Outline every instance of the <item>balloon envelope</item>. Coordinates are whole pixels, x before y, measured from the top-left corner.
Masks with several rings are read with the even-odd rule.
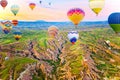
[[[9,57],[5,57],[5,60],[9,60]]]
[[[110,14],[108,18],[108,22],[111,27],[116,33],[120,33],[120,12],[118,12]]]
[[[12,5],[11,8],[12,13],[16,16],[20,8],[18,5]]]
[[[10,32],[10,29],[4,28],[3,31],[6,35],[7,34]]]
[[[105,0],[89,0],[89,5],[93,12],[97,14],[98,15],[104,6],[105,4]]]
[[[29,6],[31,9],[32,11],[36,6],[36,4],[34,3],[30,3]]]
[[[7,0],[1,0],[0,3],[0,4],[4,9],[6,7],[8,3]]]
[[[51,2],[49,2],[49,5],[51,5]]]
[[[7,34],[11,31],[12,27],[12,23],[9,21],[3,21],[5,22],[0,22],[0,26],[1,26],[4,33]]]
[[[17,41],[18,40],[22,37],[22,33],[20,32],[14,32],[13,35],[14,33],[14,37]]]
[[[69,32],[68,33],[68,37],[69,41],[73,44],[77,41],[79,37],[79,33],[76,31],[71,31]]]
[[[57,35],[59,30],[58,29],[56,26],[50,26],[48,29],[48,34],[52,37],[58,36]]]
[[[74,25],[78,25],[84,17],[85,15],[85,13],[82,9],[76,8],[69,10],[67,14],[68,18],[71,20]]]
[[[39,1],[40,5],[42,2],[43,1]]]
[[[19,25],[18,24],[18,20],[12,20],[12,24],[15,26]]]

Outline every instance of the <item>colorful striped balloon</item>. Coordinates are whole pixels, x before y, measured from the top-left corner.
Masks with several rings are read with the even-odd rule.
[[[118,12],[110,14],[110,16],[108,18],[108,22],[111,27],[116,33],[120,33],[120,12]]]
[[[67,14],[68,18],[71,20],[74,25],[78,25],[84,17],[85,15],[85,13],[82,9],[76,8],[69,10]]]
[[[10,29],[6,28],[4,28],[3,31],[6,35],[7,34],[10,32]]]
[[[0,26],[1,26],[4,33],[7,34],[11,31],[12,27],[12,23],[11,22],[7,20],[8,21],[4,21],[0,22]]]
[[[97,14],[95,15],[98,15],[104,6],[105,4],[105,0],[89,0],[89,5],[93,12]]]

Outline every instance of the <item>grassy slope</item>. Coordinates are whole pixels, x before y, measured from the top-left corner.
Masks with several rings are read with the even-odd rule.
[[[7,34],[1,34],[2,38],[0,40],[0,44],[3,45],[8,45],[12,43],[14,44],[14,43],[18,42],[18,44],[14,46],[16,50],[24,50],[25,47],[27,47],[29,41],[32,40],[36,39],[36,41],[38,41],[40,46],[43,46],[44,48],[45,43],[46,42],[42,43],[44,42],[41,42],[45,40],[47,36],[46,31],[42,31],[30,30],[24,30],[22,31],[23,35],[22,35],[23,37],[18,41],[15,40],[12,33],[5,35]],[[2,63],[0,63],[4,65],[4,69],[0,69],[0,78],[1,78],[5,80],[9,79],[9,72],[11,69],[15,70],[14,73],[14,78],[15,80],[18,76],[20,72],[24,70],[24,66],[27,64],[29,64],[35,62],[36,62],[36,61],[29,58],[24,58],[26,57],[21,58],[16,56],[16,57],[13,58],[6,61],[4,61],[5,55],[6,57],[6,52],[2,51],[4,52],[0,52],[1,56],[2,54],[2,60],[1,58]]]
[[[119,61],[120,56],[113,53],[113,51],[108,49],[103,43],[104,42],[99,43],[100,40],[106,41],[104,40],[110,40],[112,44],[113,42],[114,46],[116,46],[120,47],[120,36],[115,34],[111,29],[107,29],[107,28],[105,29],[98,29],[94,30],[91,32],[81,32],[80,35],[82,36],[81,41],[85,44],[89,45],[89,46],[91,49],[92,50],[94,49],[92,56],[93,59],[97,65],[97,67],[99,70],[104,72],[104,74],[100,77],[106,77],[110,79],[111,78],[115,79],[115,78],[119,76],[120,74],[119,72],[120,68],[117,67],[120,65],[120,63],[118,63]],[[110,62],[110,59],[112,59],[116,61],[112,63],[113,62]],[[119,78],[120,80],[120,77]]]
[[[25,69],[25,65],[28,64],[36,62],[36,61],[29,58],[25,58],[15,57],[16,58],[12,58],[3,62],[3,67],[4,65],[3,69],[0,69],[0,78],[4,80],[10,79],[9,78],[10,71],[11,73],[13,69],[14,73],[14,79],[16,79],[19,75],[20,72]]]
[[[41,38],[43,38],[47,37],[47,32],[46,31],[34,30],[24,30],[20,32],[24,33],[22,34],[22,38],[18,41],[21,42],[25,42],[29,40],[38,39],[36,40],[41,40]],[[0,40],[0,44],[8,44],[12,43],[17,42],[14,38],[12,32],[8,34],[5,34],[1,33],[0,35],[2,36]],[[14,31],[13,30],[13,32],[14,32]]]
[[[78,75],[80,80],[80,71],[82,71],[84,67],[82,64],[84,51],[81,47],[80,49],[80,44],[84,44],[89,46],[90,50],[93,52],[91,56],[92,56],[93,59],[96,64],[96,66],[99,70],[104,72],[104,74],[99,74],[101,78],[105,78],[105,77],[109,78],[108,80],[112,79],[116,79],[116,78],[120,79],[120,77],[118,77],[120,74],[118,71],[120,70],[120,68],[118,68],[120,64],[119,61],[120,56],[115,54],[110,50],[105,48],[107,46],[103,45],[103,41],[102,43],[99,43],[100,40],[104,41],[109,40],[112,42],[110,43],[114,43],[114,46],[120,47],[120,36],[115,34],[111,29],[105,28],[101,28],[99,29],[95,29],[91,31],[81,31],[80,34],[80,39],[75,43],[77,44],[73,45],[72,44],[68,42],[65,46],[66,46],[65,52],[62,54],[67,54],[66,58],[65,56],[66,62],[65,64],[60,66],[62,68],[58,68],[59,70],[57,71],[59,71],[58,75],[61,79],[61,75],[62,75],[62,79],[64,75],[62,74],[67,74],[68,73],[65,73],[69,71],[64,71],[64,69],[66,66],[66,65],[70,67],[71,76],[72,75],[76,75],[76,76]],[[116,61],[112,63],[110,60],[112,59]],[[95,49],[94,50],[94,51],[91,50]]]
[[[102,71],[102,69],[105,73],[106,74],[100,76],[103,77],[114,77],[118,75],[120,74],[117,72],[119,69],[120,68],[116,68],[120,65],[116,59],[119,57],[116,58],[116,54],[115,56],[114,53],[110,52],[110,54],[108,54],[109,52],[109,50],[105,50],[103,45],[98,44],[98,41],[101,40],[109,40],[113,43],[118,46],[120,46],[120,37],[118,35],[114,34],[114,33],[111,29],[103,28],[104,29],[100,28],[102,29],[96,29],[92,31],[81,31],[80,34],[80,40],[74,45],[72,45],[69,41],[66,45],[67,49],[66,47],[66,51],[65,53],[67,54],[66,61],[70,63],[69,64],[68,66],[72,69],[71,70],[72,75],[79,75],[80,70],[84,69],[83,68],[82,66],[83,54],[84,54],[82,48],[78,45],[83,44],[89,45],[90,49],[94,49],[96,50],[92,52],[94,52],[92,56],[94,61],[95,61],[96,64],[97,62],[97,68]],[[23,43],[29,40],[30,38],[31,40],[35,39],[39,42],[38,44],[43,47],[47,46],[45,45],[47,44],[43,41],[47,40],[47,36],[45,31],[36,31],[32,30],[28,31],[27,30],[22,32],[25,34],[23,34],[23,38],[18,42]],[[13,37],[12,34],[7,34],[9,35],[5,35],[1,40],[0,38],[0,44],[7,44],[16,42]],[[1,74],[3,78],[7,78],[5,77],[9,75],[8,74],[7,72],[10,71],[8,70],[14,66],[9,64],[8,67],[9,68],[4,69],[6,70],[0,71],[0,76]],[[13,69],[17,70],[19,70],[15,72],[17,72],[21,69],[21,66],[23,66],[25,64],[29,63],[29,59],[28,62],[23,63],[24,64],[22,65],[18,65],[18,68],[17,66]],[[108,61],[110,58],[110,56],[113,56],[113,59],[115,59],[116,63],[112,63]],[[21,62],[20,60],[20,63],[14,63],[16,62],[16,58],[14,62],[14,60],[10,62],[11,64],[13,61],[13,64],[21,64]],[[96,52],[97,49],[96,46],[98,47],[100,51]],[[24,61],[27,58],[22,58],[20,59]],[[65,66],[63,65],[59,66],[62,68]],[[101,55],[104,53],[105,58]],[[9,61],[7,62],[7,61],[3,64],[8,63]],[[59,74],[64,72],[61,71]],[[117,66],[115,65],[117,62]],[[6,76],[3,75],[6,74]],[[4,35],[3,33],[2,35]],[[30,62],[32,62],[31,60]],[[16,75],[18,75],[17,73]],[[115,75],[116,73],[117,75]],[[101,46],[103,47],[100,47]],[[102,62],[104,63],[101,63]]]

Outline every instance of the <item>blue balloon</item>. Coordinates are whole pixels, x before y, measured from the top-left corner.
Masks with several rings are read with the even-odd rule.
[[[111,24],[120,24],[120,13],[113,13],[109,16],[108,21],[108,23]]]
[[[5,34],[7,34],[11,31],[5,29],[3,30]]]
[[[108,22],[110,26],[117,34],[120,33],[120,12],[115,12],[117,13],[112,13],[108,18]]]

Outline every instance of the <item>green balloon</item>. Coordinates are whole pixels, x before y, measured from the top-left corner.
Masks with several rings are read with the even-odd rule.
[[[19,10],[19,6],[17,5],[12,5],[11,8],[12,13],[16,16]]]
[[[120,33],[120,24],[110,24],[111,27],[116,33]]]

